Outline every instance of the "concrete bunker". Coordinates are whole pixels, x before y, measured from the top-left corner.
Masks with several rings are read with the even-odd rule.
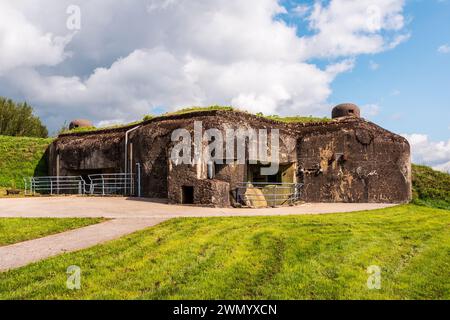
[[[168,203],[223,207],[243,205],[257,207],[287,205],[295,204],[297,200],[309,202],[368,202],[403,203],[411,200],[411,178],[410,147],[405,139],[361,118],[358,106],[345,104],[333,108],[333,120],[325,122],[301,123],[284,123],[243,112],[218,110],[196,112],[158,117],[130,127],[65,134],[60,135],[51,145],[49,151],[49,168],[52,175],[57,176],[78,175],[84,177],[92,175],[125,174],[132,180],[126,189],[136,196],[167,199]],[[196,121],[204,125],[202,133],[214,129],[224,134],[230,129],[249,128],[279,131],[279,171],[272,175],[260,175],[261,168],[267,166],[267,162],[258,162],[250,157],[243,163],[233,156],[229,158],[224,154],[224,162],[200,162],[193,164],[178,163],[170,158],[175,143],[171,140],[174,130],[184,130],[194,137]]]

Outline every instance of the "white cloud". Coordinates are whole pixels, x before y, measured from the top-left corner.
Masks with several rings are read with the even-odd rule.
[[[3,0],[0,5],[0,75],[19,67],[31,67],[43,65],[56,65],[63,61],[68,55],[64,50],[66,45],[70,41],[70,37],[56,37],[50,33],[45,33],[28,21],[24,15]]]
[[[369,0],[355,1],[333,0],[327,5],[317,2],[313,8],[302,6],[293,9],[293,13],[305,16],[315,34],[298,36],[296,28],[274,17],[287,11],[275,0],[129,0],[126,4],[119,2],[78,0],[82,16],[82,28],[70,43],[58,42],[56,35],[63,37],[69,33],[66,27],[66,9],[71,0],[44,0],[38,4],[31,0],[18,0],[9,6],[10,24],[2,23],[5,13],[0,10],[0,43],[6,43],[1,49],[15,59],[0,59],[0,68],[16,69],[12,76],[0,80],[5,81],[30,102],[38,107],[39,114],[54,128],[73,117],[89,118],[94,121],[134,120],[157,109],[169,109],[185,105],[232,104],[253,111],[284,114],[317,114],[324,110],[331,92],[331,85],[336,76],[353,68],[356,55],[387,50],[405,39],[402,11],[404,0],[380,0],[375,8]],[[9,35],[19,39],[24,25],[32,31],[18,45],[4,41]],[[309,61],[313,58],[326,58],[328,65],[321,69]],[[28,53],[15,56],[13,52],[21,52],[18,48]],[[54,66],[43,71],[38,66]],[[74,53],[68,58],[69,50]]]
[[[369,68],[373,71],[375,71],[379,69],[380,65],[375,62],[372,59],[369,63]]]
[[[98,68],[86,81],[78,77],[43,77],[35,72],[20,72],[13,78],[18,82],[26,82],[25,94],[44,104],[49,101],[69,110],[76,104],[78,112],[89,114],[96,119],[107,115],[113,119],[117,118],[131,120],[130,116],[142,115],[159,106],[164,105],[173,108],[182,105],[206,105],[218,103],[223,104],[231,104],[250,111],[271,114],[283,112],[295,113],[302,112],[312,113],[326,100],[330,93],[329,86],[336,74],[352,67],[352,62],[346,61],[330,66],[324,71],[312,65],[304,63],[262,63],[255,61],[246,61],[223,65],[217,64],[207,60],[189,57],[176,57],[162,48],[148,50],[137,50],[125,58],[117,61],[109,68]],[[127,108],[118,108],[124,104]],[[162,76],[157,79],[154,74]],[[50,93],[47,88],[53,88]]]
[[[300,17],[304,17],[309,11],[310,13],[311,8],[310,6],[303,4],[299,4],[301,5],[297,5],[292,11],[294,12],[294,14]]]
[[[450,161],[448,162],[434,167],[435,171],[436,170],[448,173],[450,174]]]
[[[404,0],[380,0],[374,3],[372,0],[349,1],[345,0],[332,0],[329,5],[325,5],[321,2],[315,2],[313,13],[309,16],[310,28],[316,32],[315,36],[302,38],[303,51],[304,57],[336,57],[361,54],[375,53],[396,47],[402,42],[407,40],[409,36],[407,33],[399,33],[404,26],[404,18],[402,12],[404,4]],[[383,37],[380,32],[390,32],[395,32],[391,37]]]
[[[403,136],[408,140],[411,146],[412,150],[413,162],[419,164],[423,164],[431,166],[437,170],[446,171],[450,162],[450,139],[447,141],[438,141],[440,142],[431,141],[427,135],[421,134],[404,134]]]
[[[98,128],[110,127],[111,126],[123,124],[126,121],[123,119],[115,119],[111,120],[106,120],[98,122],[95,126]]]
[[[446,44],[444,45],[443,45],[438,48],[438,52],[443,54],[447,54],[450,53],[450,45]]]
[[[361,108],[362,116],[366,118],[370,118],[375,116],[379,114],[380,110],[380,109],[379,105],[375,104],[368,104],[361,106]]]

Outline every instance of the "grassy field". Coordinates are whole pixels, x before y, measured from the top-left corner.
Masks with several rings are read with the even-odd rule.
[[[312,216],[184,219],[177,219],[115,241],[88,249],[55,257],[6,273],[0,273],[0,299],[278,299],[450,299],[450,176],[422,166],[413,166],[414,204],[369,212]],[[0,189],[12,186],[12,180],[19,189],[24,176],[46,174],[46,169],[43,154],[51,139],[0,137]],[[99,222],[87,219],[0,219],[0,246],[35,238]],[[76,264],[82,268],[82,289],[74,291],[66,290],[67,268]],[[367,268],[374,265],[381,268],[381,290],[368,290],[367,285]]]
[[[18,137],[0,136],[0,187],[7,188],[15,187],[20,189],[23,188],[23,178],[25,177],[41,175],[47,175],[47,165],[44,156],[46,150],[52,139]]]
[[[42,237],[49,235],[82,227],[101,222],[103,219],[47,219],[13,218],[0,218],[0,246],[2,246]]]
[[[442,172],[435,171],[428,167],[424,166],[413,165],[413,203],[427,206],[450,210],[450,175]]]
[[[406,205],[383,210],[368,212],[311,216],[183,219],[172,220],[155,227],[112,242],[85,250],[56,257],[16,270],[0,274],[0,299],[7,299],[252,299],[450,299],[450,212],[412,205]],[[82,272],[82,290],[69,291],[65,288],[67,266],[80,265]],[[381,267],[381,290],[368,290],[367,285],[367,268],[373,265]]]

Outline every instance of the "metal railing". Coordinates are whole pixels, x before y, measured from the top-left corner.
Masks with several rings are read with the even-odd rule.
[[[52,195],[63,194],[76,194],[80,195],[84,194],[85,186],[85,182],[81,176],[50,176],[46,177],[34,177],[24,178],[25,191],[25,195],[46,194]]]
[[[132,196],[135,194],[134,181],[134,174],[116,173],[114,174],[97,174],[88,176],[89,181],[86,183],[86,187],[85,192],[91,195],[117,195]]]
[[[38,194],[49,195],[65,195],[69,194],[84,195],[101,195],[105,196],[110,195],[116,195],[131,196],[135,195],[135,187],[134,174],[114,173],[116,174],[101,174],[89,175],[87,182],[80,176],[60,176],[32,177],[24,178],[24,183],[25,195],[34,195]],[[139,187],[140,181],[139,180],[138,185]]]
[[[238,202],[244,205],[254,207],[270,207],[292,205],[296,203],[300,198],[300,191],[304,184],[294,183],[272,183],[250,182],[237,184],[236,193],[236,198]]]

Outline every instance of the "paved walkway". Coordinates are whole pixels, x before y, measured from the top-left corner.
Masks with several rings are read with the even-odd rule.
[[[27,241],[7,246],[0,247],[0,272],[24,266],[34,262],[64,253],[76,251],[125,236],[139,230],[147,228],[163,222],[166,219],[115,219],[98,224],[85,227],[42,238]]]
[[[53,198],[32,198],[0,199],[0,217],[57,218],[105,217],[113,220],[98,224],[12,245],[0,247],[0,272],[16,268],[63,253],[75,251],[91,247],[98,244],[125,236],[139,230],[153,226],[171,218],[184,217],[214,217],[237,216],[267,216],[286,215],[319,214],[379,209],[393,206],[389,204],[306,204],[292,207],[260,209],[204,208],[168,205],[160,201],[118,198],[60,197]]]
[[[380,209],[392,206],[392,204],[359,204],[337,203],[310,203],[292,207],[255,209],[211,208],[187,206],[170,205],[157,200],[130,199],[117,197],[110,198],[94,197],[43,197],[39,198],[26,198],[0,199],[0,217],[30,217],[41,218],[45,217],[64,218],[90,217],[119,218],[161,218],[194,217],[235,216],[261,216],[284,215],[318,214]]]

